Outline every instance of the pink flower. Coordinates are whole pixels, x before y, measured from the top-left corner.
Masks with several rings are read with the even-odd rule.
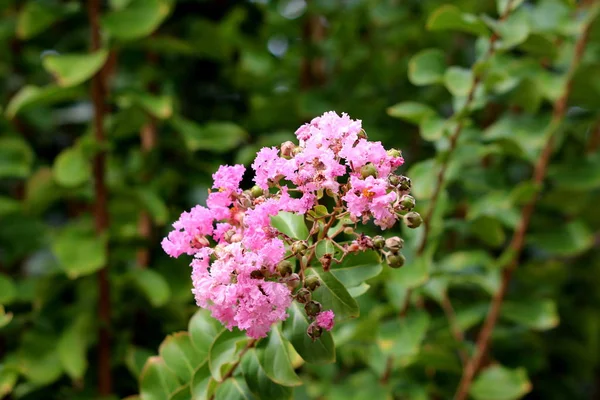
[[[334,314],[332,310],[328,310],[320,313],[316,316],[316,324],[320,327],[329,331],[333,328],[334,324]]]
[[[274,147],[269,148],[265,147],[258,152],[252,167],[255,172],[255,176],[254,180],[256,184],[264,190],[267,190],[269,186],[269,182],[276,182],[285,177],[286,179],[290,180],[295,171],[295,164],[293,160],[288,160],[279,156],[279,150]]]
[[[362,219],[365,224],[368,220],[370,215],[375,216],[375,224],[385,229],[393,226],[396,220],[396,216],[393,210],[393,204],[396,199],[396,194],[393,190],[388,193],[388,184],[386,180],[370,176],[363,180],[355,176],[351,176],[350,181],[351,188],[343,198],[347,205],[348,210],[353,217]]]
[[[213,233],[213,225],[214,219],[210,210],[204,207],[198,205],[191,209],[190,212],[183,212],[178,220],[173,224],[174,230],[168,234],[167,238],[163,239],[162,246],[166,253],[175,258],[184,253],[191,255],[195,254],[198,250],[208,245],[209,243],[205,236]]]
[[[221,191],[230,192],[234,192],[239,190],[239,185],[242,181],[245,170],[245,167],[242,165],[235,165],[233,166],[223,165],[212,175],[214,182],[213,187]]]

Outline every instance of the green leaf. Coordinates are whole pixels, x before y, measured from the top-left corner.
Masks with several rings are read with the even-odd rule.
[[[549,166],[548,175],[557,187],[575,191],[588,191],[600,188],[600,155],[591,155],[593,156],[578,158],[572,162],[559,165]]]
[[[267,339],[260,342],[258,348],[258,360],[263,371],[272,381],[280,385],[289,386],[297,386],[302,384],[302,382],[294,371],[288,349],[289,342],[283,337],[278,326],[274,326],[271,330]]]
[[[140,394],[142,400],[162,400],[169,399],[170,395],[178,389],[180,385],[175,374],[168,368],[162,358],[156,356],[148,359],[140,377]]]
[[[437,165],[435,159],[427,159],[413,164],[406,174],[412,181],[413,183],[411,192],[415,198],[422,200],[430,199],[433,194],[436,182]]]
[[[127,367],[132,374],[138,380],[140,376],[146,361],[149,357],[153,356],[154,353],[146,349],[134,346],[130,346],[127,350],[125,358],[125,363]]]
[[[58,355],[61,363],[66,373],[74,380],[81,379],[84,375],[88,365],[87,358],[87,348],[89,333],[91,330],[91,321],[88,316],[84,315],[77,318],[62,334],[58,342],[57,347]]]
[[[215,400],[256,400],[256,397],[253,396],[245,381],[239,378],[230,378],[218,387],[215,393]]]
[[[91,177],[91,168],[90,161],[85,156],[80,147],[71,147],[61,152],[56,159],[53,166],[53,174],[56,182],[62,186],[67,187],[75,187],[86,183]]]
[[[420,134],[423,139],[427,141],[434,142],[440,140],[444,135],[445,129],[447,125],[447,121],[437,115],[433,115],[423,119],[419,124]]]
[[[527,243],[534,245],[551,254],[559,256],[573,256],[584,252],[592,247],[594,243],[594,235],[586,225],[581,221],[574,221],[569,223],[560,225],[560,229],[553,229],[542,232],[531,234],[527,236]]]
[[[416,102],[408,101],[406,102],[402,102],[395,105],[387,108],[387,112],[390,116],[401,119],[414,124],[419,124],[425,119],[436,115],[436,112],[432,108],[427,105]]]
[[[418,287],[426,283],[429,277],[429,273],[431,268],[431,257],[424,255],[412,259],[408,259],[404,266],[397,270],[392,272],[394,281],[396,281],[406,288],[413,288]]]
[[[434,31],[442,31],[447,30],[460,31],[480,36],[489,36],[489,31],[485,24],[477,17],[471,14],[461,12],[459,8],[453,5],[443,5],[433,12],[428,19],[427,24],[427,29]]]
[[[83,54],[53,54],[45,56],[42,61],[43,67],[55,77],[59,86],[66,87],[74,86],[82,83],[94,76],[102,67],[106,62],[108,55],[108,50],[102,49],[93,53]]]
[[[492,141],[498,141],[503,146],[507,153],[513,153],[518,156],[522,156],[532,163],[537,159],[542,148],[546,142],[545,131],[550,119],[546,116],[533,116],[525,114],[519,115],[506,114],[495,123],[486,129],[483,136],[485,140]]]
[[[133,280],[139,289],[142,291],[153,307],[160,307],[166,304],[169,300],[171,296],[171,290],[166,280],[162,275],[155,271],[147,269],[136,269],[131,275]]]
[[[26,178],[31,173],[31,169],[34,159],[34,155],[33,151],[25,141],[19,138],[4,137],[6,138],[0,138],[0,178]]]
[[[193,344],[197,352],[203,359],[208,357],[210,348],[215,338],[219,335],[223,328],[219,322],[211,316],[209,311],[205,309],[199,309],[190,320],[188,330]]]
[[[321,303],[324,310],[332,309],[338,321],[359,316],[359,308],[357,302],[348,292],[342,283],[330,272],[326,272],[319,268],[311,268],[307,270],[307,275],[314,275],[320,278],[321,282],[320,287],[313,292],[312,298]]]
[[[30,39],[46,30],[55,23],[66,16],[78,11],[80,7],[78,3],[70,3],[57,5],[52,2],[47,2],[35,0],[29,0],[21,10],[17,18],[16,33],[17,37],[22,40],[26,40]]]
[[[0,329],[1,329],[6,326],[12,321],[13,315],[14,314],[5,312],[4,306],[0,305]],[[0,393],[1,395],[1,391],[0,389]]]
[[[197,351],[193,345],[188,332],[179,332],[168,336],[161,344],[159,348],[159,354],[165,362],[166,366],[178,376],[181,382],[187,382],[191,381],[195,373],[196,369],[204,363],[205,359],[201,353]]]
[[[344,286],[349,287],[357,286],[367,280],[380,274],[383,268],[379,254],[375,251],[365,251],[346,257],[341,264],[333,263],[330,271]]]
[[[522,12],[517,11],[510,14],[508,18],[503,21],[496,21],[488,18],[486,21],[491,28],[497,33],[501,40],[500,39],[499,47],[504,50],[512,48],[521,44],[526,41],[530,33],[529,13],[524,11]]]
[[[292,238],[300,240],[304,240],[308,239],[309,233],[308,229],[304,220],[304,215],[284,211],[280,211],[277,215],[270,217],[271,225],[280,232]]]
[[[178,117],[171,119],[174,129],[178,131],[182,136],[187,148],[191,151],[204,150],[213,151],[219,153],[225,153],[239,146],[247,137],[246,131],[234,123],[228,122],[210,122],[203,125],[199,125],[194,122]]]
[[[0,217],[10,214],[17,213],[23,209],[19,201],[9,197],[4,196],[0,196]]]
[[[474,78],[473,74],[471,70],[459,67],[453,66],[447,69],[444,75],[444,81],[445,85],[452,95],[457,96],[467,96],[469,93],[474,83]]]
[[[129,93],[119,98],[118,101],[119,105],[123,108],[128,108],[133,104],[137,105],[153,116],[160,119],[169,119],[173,114],[173,100],[172,96],[164,95],[155,95],[148,93]]]
[[[318,364],[331,363],[335,361],[336,357],[335,348],[332,336],[330,332],[324,331],[321,337],[317,340],[313,341],[307,334],[307,330],[309,323],[308,319],[304,311],[297,302],[293,302],[288,310],[289,318],[283,322],[283,333],[290,341],[296,351],[306,362]]]
[[[218,384],[212,377],[210,370],[208,361],[207,361],[197,368],[192,379],[191,386],[191,393],[193,399],[210,399]]]
[[[136,192],[141,204],[150,214],[157,225],[164,225],[167,221],[169,215],[167,207],[165,203],[161,197],[153,191],[148,188],[139,188]]]
[[[180,387],[176,390],[170,395],[169,400],[190,400],[190,386],[191,385],[187,384]]]
[[[249,340],[243,333],[236,328],[232,331],[225,329],[216,337],[210,348],[208,357],[210,370],[213,377],[216,381],[222,382],[223,378],[232,367],[233,364],[239,360],[240,352],[247,344]]]
[[[21,88],[11,99],[6,108],[5,113],[8,119],[12,119],[20,112],[26,109],[36,106],[51,104],[61,101],[75,99],[85,93],[82,87],[61,87],[53,85],[49,85],[44,87],[40,87],[28,85]]]
[[[3,397],[11,393],[16,383],[18,378],[18,374],[17,370],[9,367],[0,365],[0,397]]]
[[[15,298],[17,294],[16,288],[14,283],[12,279],[8,276],[4,274],[0,273],[0,305],[6,305],[11,303]]]
[[[421,345],[425,337],[430,321],[429,315],[423,311],[413,311],[402,318],[397,318],[382,324],[377,341],[378,345],[384,354],[393,356],[396,362],[402,366],[407,366],[414,362],[420,351]]]
[[[427,49],[421,51],[412,57],[408,66],[408,77],[412,84],[419,86],[428,85],[442,82],[446,66],[444,53],[438,49]]]
[[[19,369],[21,375],[34,384],[43,385],[47,385],[57,380],[64,373],[59,357],[56,346],[57,338],[48,334],[47,332],[42,333],[30,329],[23,335],[18,357]]]
[[[470,228],[473,234],[489,246],[498,247],[504,243],[506,239],[506,235],[503,229],[501,222],[497,219],[491,217],[483,216],[472,221]]]
[[[498,15],[502,16],[508,12],[509,12],[517,8],[521,4],[522,4],[524,0],[496,0],[497,8]],[[507,8],[510,3],[510,9]]]
[[[509,369],[499,365],[494,365],[484,370],[475,380],[471,386],[470,393],[475,400],[511,400],[518,399],[530,392],[532,387],[527,376],[525,368]]]
[[[524,299],[518,302],[505,302],[502,307],[502,315],[507,319],[535,330],[548,330],[556,327],[559,323],[559,316],[557,310],[556,303],[552,300],[526,300]]]
[[[265,371],[259,362],[259,358],[257,354],[260,350],[250,349],[243,359],[241,365],[245,380],[250,390],[260,399],[292,399],[292,392],[291,388],[274,383],[267,375]]]
[[[52,249],[61,266],[70,278],[75,278],[93,273],[103,267],[106,263],[106,236],[99,237],[93,234],[92,230],[74,226],[68,226],[58,233],[52,245]]]
[[[148,35],[155,31],[168,15],[170,11],[170,6],[168,1],[160,0],[131,0],[125,8],[107,13],[102,19],[102,27],[111,36],[117,39],[124,40],[131,40],[140,38]]]

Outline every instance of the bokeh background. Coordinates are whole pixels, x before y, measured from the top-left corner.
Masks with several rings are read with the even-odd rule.
[[[447,2],[476,17],[491,31],[494,25],[480,16],[497,19],[502,2],[488,0],[100,0],[99,28],[94,28],[89,2],[61,0],[0,0],[0,306],[0,399],[97,399],[102,366],[109,354],[112,399],[138,394],[138,378],[147,357],[155,354],[165,335],[185,329],[194,310],[187,261],[167,258],[159,243],[180,213],[205,200],[213,173],[221,163],[250,164],[258,149],[294,139],[295,128],[330,109],[361,120],[369,138],[402,150],[406,161],[402,171],[414,181],[414,195],[422,212],[432,194],[434,174],[448,147],[447,132],[422,109],[413,112],[393,105],[408,101],[427,104],[442,120],[451,116],[464,95],[458,79],[420,78],[409,71],[410,59],[423,50],[436,48],[432,69],[440,62],[468,69],[482,56],[485,34],[479,29],[433,30],[426,27],[429,17]],[[580,20],[578,9],[587,4],[564,0],[529,0],[522,3],[509,30],[517,37],[493,61],[454,159],[437,216],[431,255],[425,266],[407,251],[406,272],[388,269],[369,282],[370,289],[359,297],[362,318],[336,327],[337,362],[331,365],[298,367],[305,384],[294,391],[297,399],[450,399],[461,374],[460,358],[440,301],[450,296],[468,352],[501,278],[495,261],[505,248],[516,224],[534,162],[544,143],[543,135],[571,58]],[[547,181],[485,365],[503,365],[510,372],[483,384],[477,399],[591,399],[600,397],[600,207],[600,124],[600,28],[595,24],[580,68],[575,75],[568,110],[561,123]],[[98,192],[95,188],[93,161],[101,151],[106,153],[107,224],[98,228]],[[104,141],[95,140],[93,92],[102,96]],[[93,47],[92,30],[98,33],[104,53],[59,61],[61,54],[87,54]],[[95,92],[89,79],[101,66],[102,88]],[[110,338],[109,347],[99,341],[99,330]],[[498,396],[485,392],[485,387],[501,388]],[[400,313],[408,301],[411,312]]]

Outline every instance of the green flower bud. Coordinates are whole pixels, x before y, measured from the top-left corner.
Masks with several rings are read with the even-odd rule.
[[[311,301],[307,303],[306,302],[305,309],[306,312],[309,317],[316,317],[316,315],[320,313],[322,309],[322,305],[319,303],[315,301]]]
[[[403,248],[404,241],[402,238],[395,236],[396,237],[391,237],[386,240],[385,239],[385,244],[388,249],[394,254],[398,252],[399,250]]]
[[[279,274],[283,277],[286,277],[291,275],[293,271],[291,262],[285,260],[280,262],[277,266],[277,270]]]
[[[298,241],[293,243],[291,249],[293,254],[302,254],[307,248],[306,244],[302,242]]]
[[[317,289],[321,284],[320,280],[317,276],[313,275],[306,277],[305,282],[305,284],[304,282],[306,288],[310,289],[310,291],[313,291]]]
[[[306,288],[301,288],[297,293],[295,297],[296,297],[296,301],[302,304],[308,303],[311,299],[311,292]]]
[[[402,254],[398,253],[399,254],[390,254],[386,256],[386,261],[388,265],[392,268],[398,268],[402,267],[405,263],[406,259],[405,258]]]
[[[354,228],[352,227],[345,227],[343,231],[346,234],[350,235],[354,233]]]
[[[259,197],[263,195],[263,189],[256,185],[251,188],[251,195],[255,198]]]
[[[399,150],[393,148],[387,151],[387,155],[391,157],[397,158],[402,156],[402,152]]]
[[[395,175],[390,175],[388,178],[388,182],[393,186],[397,186],[399,185],[401,180],[399,176]]]
[[[385,246],[386,240],[381,236],[376,236],[372,238],[373,242],[373,245],[375,249],[380,250]]]
[[[314,341],[320,337],[321,337],[322,333],[323,333],[323,329],[314,323],[312,323],[308,326],[307,331],[307,335]]]
[[[370,163],[366,163],[360,170],[360,173],[363,179],[365,179],[370,176],[377,177],[377,169],[374,164]]]
[[[423,220],[419,213],[415,212],[408,212],[404,217],[404,221],[407,227],[412,229],[417,228],[422,224]]]
[[[298,274],[294,273],[287,278],[286,278],[285,282],[290,290],[295,290],[300,284],[300,278]]]
[[[401,207],[406,210],[411,210],[413,209],[415,205],[415,201],[414,197],[411,196],[406,194],[401,197],[400,202]]]
[[[411,188],[412,184],[411,179],[405,176],[401,176],[399,177],[400,181],[398,185],[398,188],[403,191],[409,191]]]

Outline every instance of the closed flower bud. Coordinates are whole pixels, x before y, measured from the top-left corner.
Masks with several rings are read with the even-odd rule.
[[[422,218],[419,213],[415,212],[408,212],[404,217],[404,221],[407,227],[412,229],[417,228],[421,225],[423,221]]]
[[[313,275],[309,276],[305,279],[305,287],[312,291],[316,290],[321,284],[320,280],[317,276]]]
[[[402,157],[402,155],[401,151],[393,148],[389,150],[388,149],[387,154],[388,156],[396,158],[401,157]]]
[[[400,200],[400,204],[404,210],[411,210],[413,209],[415,205],[415,198],[409,195],[403,195]]]
[[[268,267],[264,266],[261,266],[260,270],[263,277],[269,277],[271,274],[271,272]]]
[[[260,197],[263,193],[263,189],[256,185],[251,188],[251,195],[255,198]]]
[[[325,253],[320,259],[319,257],[319,260],[323,267],[324,271],[329,271],[333,257],[333,255],[329,253]]]
[[[322,308],[321,304],[315,301],[309,301],[305,306],[305,310],[308,316],[310,317],[314,317],[321,312]]]
[[[302,288],[297,292],[296,297],[296,301],[297,301],[302,304],[308,303],[311,299],[311,292],[306,288]]]
[[[293,271],[291,262],[285,260],[280,262],[277,266],[277,270],[279,274],[283,277],[286,277],[292,274]]]
[[[368,137],[366,133],[366,131],[362,130],[358,133],[358,136],[357,134],[358,139],[367,139]]]
[[[385,247],[386,240],[381,236],[376,236],[372,238],[373,243],[373,247],[378,250],[383,249],[384,245]]]
[[[400,184],[401,180],[399,176],[395,175],[390,175],[388,178],[388,182],[393,186],[397,186]]]
[[[403,191],[408,191],[411,189],[412,185],[411,179],[405,176],[400,176],[399,179],[400,181],[398,185],[398,188]]]
[[[345,227],[343,231],[346,234],[350,235],[354,233],[354,228],[352,227]]]
[[[302,254],[307,248],[306,244],[298,241],[293,243],[291,249],[293,254]]]
[[[392,253],[396,253],[401,249],[403,248],[404,241],[402,238],[395,236],[396,237],[391,237],[385,240],[385,245]]]
[[[290,290],[295,290],[300,284],[300,278],[298,274],[294,273],[287,278],[285,282]]]
[[[296,147],[294,143],[290,141],[285,141],[281,146],[281,153],[282,157],[286,158],[290,158],[294,156],[293,152]]]
[[[390,267],[394,268],[398,268],[402,267],[405,263],[405,258],[402,254],[398,253],[400,254],[391,254],[386,256],[386,261]]]
[[[308,326],[307,331],[307,335],[314,341],[320,337],[321,337],[322,333],[323,333],[323,329],[314,323],[312,323]]]
[[[363,179],[365,179],[370,176],[377,177],[377,169],[374,164],[370,163],[366,163],[360,170],[360,173]]]

